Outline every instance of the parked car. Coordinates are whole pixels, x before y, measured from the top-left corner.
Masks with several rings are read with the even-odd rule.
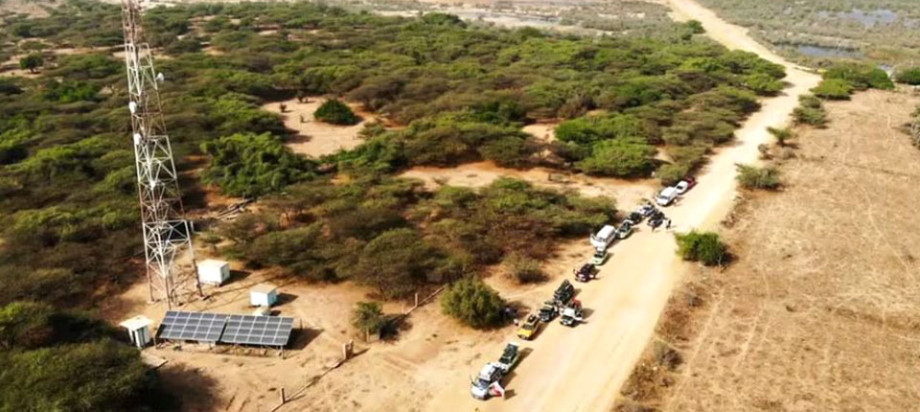
[[[471,380],[471,395],[476,399],[481,400],[485,400],[492,396],[499,395],[504,391],[501,387],[501,381],[505,374],[504,370],[498,362],[489,362],[483,366],[476,378]]]
[[[592,246],[596,249],[606,249],[612,243],[616,240],[616,227],[609,225],[605,225],[597,234],[591,235],[590,240]]]
[[[529,340],[533,338],[539,330],[539,326],[541,321],[540,317],[534,314],[529,314],[525,321],[518,330],[517,334],[521,339]]]
[[[686,177],[676,184],[675,187],[677,190],[678,194],[682,195],[688,191],[696,185],[696,180],[692,177]]]
[[[566,326],[574,326],[579,323],[583,321],[583,311],[582,307],[581,302],[577,300],[573,300],[571,304],[566,307],[563,311],[560,323]]]
[[[632,212],[627,216],[626,220],[632,222],[634,225],[640,223],[643,219],[644,218],[643,214],[638,211],[634,212]]]
[[[596,266],[600,266],[604,264],[609,256],[609,253],[605,250],[595,250],[591,263]]]
[[[634,223],[629,220],[624,220],[621,224],[617,230],[616,234],[618,239],[624,239],[632,233],[634,229]]]
[[[650,203],[646,203],[637,209],[637,213],[639,213],[644,217],[648,217],[658,211],[656,207]]]
[[[594,265],[590,263],[586,263],[579,268],[573,270],[574,274],[576,280],[582,282],[586,282],[592,279],[596,278],[598,270]]]
[[[563,307],[569,303],[574,298],[575,294],[575,290],[573,285],[568,281],[570,280],[564,279],[560,285],[554,293],[552,301],[554,305],[559,307]]]
[[[672,204],[676,200],[679,195],[677,187],[667,187],[661,191],[656,199],[656,203],[660,206],[666,207]]]
[[[539,317],[542,322],[549,322],[553,320],[558,314],[558,307],[554,305],[552,301],[548,301],[550,302],[545,303],[543,307],[539,310]]]

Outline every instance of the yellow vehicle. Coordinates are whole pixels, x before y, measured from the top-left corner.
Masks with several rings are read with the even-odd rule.
[[[539,329],[540,319],[537,315],[531,314],[526,319],[526,320],[517,332],[517,334],[521,339],[530,340],[535,336]]]

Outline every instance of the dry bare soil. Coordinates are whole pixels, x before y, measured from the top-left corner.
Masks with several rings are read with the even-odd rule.
[[[852,102],[828,103],[831,125],[826,130],[800,129],[795,156],[781,165],[785,187],[779,194],[750,194],[735,213],[734,226],[723,233],[739,259],[724,272],[700,270],[672,300],[658,328],[658,339],[648,348],[645,359],[622,392],[645,405],[664,411],[917,411],[920,406],[920,387],[915,378],[920,362],[920,195],[914,186],[920,177],[920,151],[910,145],[908,136],[900,130],[920,98],[903,93],[871,91],[855,95]],[[654,373],[654,368],[667,369],[662,347],[675,347],[685,361],[671,373]],[[620,410],[634,410],[635,403],[626,400]]]

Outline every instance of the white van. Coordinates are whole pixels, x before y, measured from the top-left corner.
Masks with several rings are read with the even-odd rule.
[[[596,250],[605,250],[616,238],[616,228],[610,225],[606,225],[595,235],[591,235],[590,241],[593,247],[594,246]]]
[[[662,190],[656,199],[656,203],[660,206],[668,206],[678,197],[679,193],[678,189],[674,187],[668,187]]]

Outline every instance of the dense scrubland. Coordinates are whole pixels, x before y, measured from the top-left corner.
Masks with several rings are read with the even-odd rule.
[[[536,188],[522,181],[502,178],[480,191],[451,187],[426,192],[418,182],[396,178],[395,172],[417,165],[448,166],[485,159],[510,167],[541,165],[598,175],[676,179],[701,167],[710,148],[730,141],[739,122],[758,107],[757,96],[778,93],[784,69],[747,53],[729,51],[697,36],[698,24],[664,24],[652,35],[589,39],[543,33],[534,29],[500,30],[472,26],[450,15],[431,14],[418,18],[386,18],[319,5],[267,4],[197,5],[152,9],[146,15],[147,34],[159,53],[158,67],[166,76],[161,92],[189,209],[204,208],[204,191],[259,199],[259,211],[224,224],[210,224],[201,239],[253,267],[281,267],[288,275],[316,281],[354,281],[374,288],[381,298],[400,298],[427,287],[477,276],[486,267],[503,262],[537,262],[551,255],[558,239],[583,236],[616,216],[614,199],[593,199]],[[56,337],[57,322],[33,324],[28,310],[44,310],[48,319],[84,317],[54,308],[93,309],[97,296],[106,296],[134,282],[144,272],[122,63],[111,54],[121,45],[120,11],[114,6],[76,0],[39,19],[5,17],[0,57],[42,55],[34,76],[0,78],[0,277],[1,333]],[[0,386],[21,388],[21,378],[53,382],[79,369],[101,384],[78,388],[85,394],[42,393],[40,399],[71,410],[119,410],[144,408],[156,390],[154,377],[143,370],[135,353],[112,341],[111,330],[26,343],[15,337],[6,339]],[[290,136],[278,116],[259,109],[262,104],[305,95],[329,95],[357,103],[402,128],[389,129],[375,122],[361,133],[366,142],[353,150],[317,159],[298,157],[283,145]],[[492,295],[474,280],[467,280],[450,293],[457,301],[444,306],[475,327],[492,323],[459,311],[469,299]],[[540,142],[520,131],[523,125],[546,117],[563,119],[556,142]],[[4,406],[31,405],[24,392],[5,392]],[[77,49],[72,55],[52,52],[64,47]],[[48,356],[66,361],[46,363]]]

